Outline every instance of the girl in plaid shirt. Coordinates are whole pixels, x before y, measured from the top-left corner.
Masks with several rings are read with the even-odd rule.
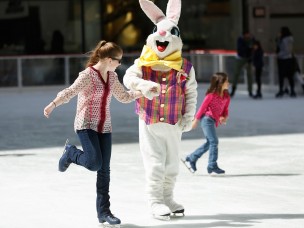
[[[59,171],[63,172],[66,171],[70,164],[73,163],[84,167],[91,171],[97,171],[97,198],[96,202],[97,214],[100,223],[119,224],[121,223],[120,219],[114,216],[110,211],[109,190],[110,177],[111,139],[111,128],[110,105],[112,94],[119,101],[123,103],[128,103],[142,96],[141,92],[137,91],[126,91],[118,79],[117,75],[114,71],[120,65],[123,52],[119,46],[112,42],[100,41],[92,53],[84,71],[80,72],[78,77],[72,85],[58,93],[57,97],[49,104],[44,108],[44,115],[48,118],[52,111],[61,104],[65,103],[78,94],[77,109],[74,127],[82,145],[83,151],[70,144],[66,143],[63,154],[59,161]]]

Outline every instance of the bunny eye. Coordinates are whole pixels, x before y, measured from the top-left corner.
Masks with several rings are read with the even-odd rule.
[[[177,27],[173,27],[171,30],[171,34],[179,37],[180,36],[180,32],[178,28]]]
[[[153,29],[152,33],[158,32],[157,31],[157,27],[156,25]]]

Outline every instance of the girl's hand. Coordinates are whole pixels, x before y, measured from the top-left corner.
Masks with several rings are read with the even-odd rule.
[[[200,121],[195,118],[192,122],[192,129],[198,128],[197,127],[197,126],[199,122]]]
[[[48,118],[49,118],[49,116],[54,109],[55,108],[55,104],[52,102],[44,108],[44,116]]]
[[[227,121],[228,118],[226,117],[221,117],[219,118],[219,122],[222,126],[223,124],[226,125]]]
[[[135,99],[137,99],[143,97],[143,95],[141,91],[135,91]]]

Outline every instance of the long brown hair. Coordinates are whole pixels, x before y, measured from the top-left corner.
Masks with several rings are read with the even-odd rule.
[[[222,72],[218,72],[214,74],[213,74],[211,78],[211,82],[209,87],[206,93],[207,94],[211,93],[215,93],[219,95],[221,95],[222,89],[223,84],[228,80],[228,75],[226,73]]]
[[[123,51],[121,47],[116,44],[112,42],[108,42],[104,40],[101,40],[97,45],[91,52],[90,58],[89,59],[86,64],[86,67],[92,66],[99,62],[100,59],[103,59],[109,57],[118,58],[116,57],[123,54]]]

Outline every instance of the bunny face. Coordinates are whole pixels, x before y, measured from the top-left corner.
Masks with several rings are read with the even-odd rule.
[[[148,36],[147,41],[147,46],[148,46],[161,58],[163,58],[167,56],[176,51],[181,51],[182,47],[182,42],[179,29],[174,23],[169,20],[165,19],[156,24],[156,25],[153,30],[153,33]]]
[[[156,26],[155,27],[152,34],[148,36],[147,41],[147,45],[157,54],[159,58],[163,58],[167,56],[176,51],[181,51],[182,47],[182,41],[180,37],[180,33],[177,26],[180,15],[181,9],[181,0],[169,0],[167,5],[166,16],[152,1],[146,0],[139,0],[140,5],[145,13]]]

